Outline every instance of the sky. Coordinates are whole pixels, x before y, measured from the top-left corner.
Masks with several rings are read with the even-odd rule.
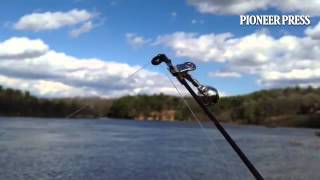
[[[239,0],[224,1],[220,0],[99,0],[26,0],[22,1],[12,0],[2,0],[0,7],[0,86],[28,91],[35,95],[41,97],[65,97],[84,96],[117,97],[130,94],[146,93],[150,94],[162,92],[166,94],[178,94],[167,76],[165,66],[156,66],[148,65],[133,76],[129,76],[145,65],[158,53],[164,53],[176,63],[191,61],[197,65],[197,70],[191,74],[202,83],[216,87],[222,95],[228,96],[245,94],[263,89],[280,88],[291,86],[307,86],[320,87],[320,25],[319,21],[320,9],[320,0],[310,0],[306,3],[298,0],[253,0],[249,1]],[[287,25],[279,26],[241,26],[239,20],[240,14],[257,15],[311,15],[311,24],[302,26]]]

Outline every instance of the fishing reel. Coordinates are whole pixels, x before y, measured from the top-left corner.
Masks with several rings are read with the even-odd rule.
[[[174,65],[173,65],[171,61],[166,55],[162,54],[158,54],[158,55],[154,57],[151,61],[153,65],[158,65],[164,62],[167,64],[168,68],[172,75],[177,77],[180,82],[187,80],[193,84],[198,90],[198,95],[197,93],[198,98],[202,101],[203,104],[207,106],[216,104],[218,102],[219,98],[219,94],[216,88],[209,86],[205,86],[200,84],[196,79],[192,78],[190,74],[187,72],[196,70],[196,66],[194,63],[190,62],[186,62],[182,64]]]
[[[196,79],[192,78],[190,74],[188,74],[189,71],[193,71],[196,69],[196,65],[194,63],[190,62],[186,62],[186,63],[176,65],[175,67],[174,65],[174,73],[171,74],[173,74],[177,72],[182,74],[182,76],[186,78],[189,81],[198,89],[198,93],[197,95],[203,103],[204,105],[208,106],[213,105],[217,103],[219,99],[219,94],[216,88],[209,86],[205,86],[200,84]]]

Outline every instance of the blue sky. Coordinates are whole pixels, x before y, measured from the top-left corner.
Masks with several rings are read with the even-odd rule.
[[[264,4],[260,5],[262,1],[244,4],[240,4],[242,8],[237,8],[240,1],[232,1],[225,3],[215,0],[160,0],[151,1],[147,0],[132,1],[126,0],[75,0],[71,1],[53,0],[28,0],[22,1],[6,0],[1,2],[0,11],[1,30],[0,35],[0,67],[4,73],[0,73],[0,85],[30,91],[36,95],[48,97],[75,96],[99,96],[110,97],[136,93],[151,93],[162,92],[174,94],[171,85],[163,74],[163,68],[149,66],[132,80],[126,79],[127,75],[148,62],[156,53],[166,53],[174,62],[193,61],[197,64],[198,70],[192,74],[202,82],[216,87],[226,95],[232,95],[243,94],[262,89],[301,85],[302,86],[319,86],[319,74],[320,66],[318,62],[320,25],[318,28],[320,5],[318,1],[311,1],[315,6],[306,6],[288,1],[275,1],[263,0]],[[279,15],[286,14],[295,15],[299,14],[311,16],[311,26],[239,26],[239,14],[266,14]],[[313,48],[312,53],[304,52],[309,48]],[[30,52],[37,54],[30,57]]]

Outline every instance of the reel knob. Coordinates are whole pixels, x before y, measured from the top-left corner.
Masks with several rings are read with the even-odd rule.
[[[198,95],[199,97],[206,106],[213,105],[217,103],[219,99],[219,94],[216,88],[209,86],[204,86],[202,85],[198,87]]]

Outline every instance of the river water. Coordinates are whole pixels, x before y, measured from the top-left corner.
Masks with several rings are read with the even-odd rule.
[[[1,117],[0,122],[0,180],[44,180],[49,179],[86,180],[94,179],[115,180],[129,179],[136,180],[163,180],[170,179],[174,180],[249,179],[253,179],[249,172],[216,129],[209,123],[205,124],[206,128],[202,129],[195,123],[161,122],[141,122],[129,120],[76,120],[54,119],[24,118],[9,118]],[[296,180],[301,179],[320,180],[320,137],[315,136],[315,130],[309,129],[283,128],[271,128],[248,126],[226,125],[227,129],[250,159],[266,179],[287,180]]]

